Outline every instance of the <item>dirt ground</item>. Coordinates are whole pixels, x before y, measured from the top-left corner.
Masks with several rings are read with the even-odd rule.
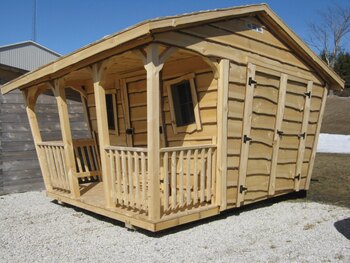
[[[344,134],[350,135],[350,97],[328,96],[327,100],[324,117],[321,129],[321,133]]]

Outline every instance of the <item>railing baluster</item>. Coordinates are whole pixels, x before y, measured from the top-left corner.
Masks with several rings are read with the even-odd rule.
[[[123,188],[123,194],[124,198],[123,199],[123,203],[124,205],[128,205],[128,191],[127,193],[128,182],[126,172],[126,161],[125,152],[123,151],[121,151],[122,159],[122,170]]]
[[[87,159],[88,163],[90,166],[90,170],[93,171],[97,171],[96,166],[95,168],[91,153],[91,149],[92,145],[91,144],[87,144],[89,145],[86,145],[87,153]],[[96,176],[93,177],[96,179]]]
[[[84,146],[80,146],[82,147],[79,147],[81,152],[83,161],[84,171],[85,172],[89,171],[89,168],[87,162],[85,151],[85,147]]]
[[[57,183],[53,173],[53,167],[51,163],[51,159],[49,153],[48,147],[45,145],[43,145],[43,147],[45,154],[46,159],[48,164],[49,176],[53,187],[57,187]]]
[[[81,161],[80,157],[79,150],[78,148],[74,148],[74,150],[76,161],[78,168],[77,173],[82,172],[83,172]]]
[[[54,152],[56,153],[57,163],[58,166],[57,166],[60,179],[61,183],[62,189],[66,189],[65,178],[65,176],[63,168],[62,160],[60,154],[60,147],[54,147]]]
[[[94,144],[92,147],[92,153],[95,165],[96,165],[95,169],[98,170],[100,170],[100,158],[98,156],[98,152],[96,147],[95,146]]]
[[[51,147],[47,146],[46,151],[47,149],[47,154],[49,162],[50,169],[52,178],[54,183],[55,188],[59,188],[59,184],[55,168],[55,166],[52,156],[52,151]]]
[[[113,203],[116,202],[116,189],[115,185],[116,181],[115,176],[115,157],[113,151],[109,150],[108,151],[107,153],[109,158],[110,164],[110,175],[111,185],[112,197],[112,201]]]
[[[49,147],[48,150],[49,148],[49,155],[50,157],[53,170],[53,172],[56,182],[56,186],[57,188],[61,188],[61,186],[59,178],[57,171],[57,167],[56,165],[55,158],[53,150],[53,147]]]
[[[134,152],[134,169],[135,187],[135,204],[137,209],[141,208],[140,207],[139,192],[139,162],[138,153],[136,152]]]
[[[147,210],[147,197],[146,193],[147,187],[147,179],[146,166],[146,162],[145,153],[143,152],[141,152],[141,162],[142,180],[142,206],[144,210]]]
[[[201,168],[200,185],[200,202],[204,202],[205,196],[205,182],[206,172],[205,165],[205,149],[202,149],[201,152]]]
[[[177,198],[176,187],[177,189],[176,174],[177,170],[176,163],[176,151],[172,152],[171,163],[171,188],[172,204],[172,208],[176,208]]]
[[[133,189],[133,173],[132,160],[132,156],[130,151],[127,152],[128,166],[128,170],[129,184],[128,182],[129,190],[129,204],[132,208],[134,206]]]
[[[58,159],[55,152],[55,146],[54,146],[50,148],[53,159],[52,157],[52,159],[54,163],[55,171],[57,181],[57,185],[61,190],[63,187],[60,179],[59,168],[57,162],[58,160],[56,159]]]
[[[121,173],[120,160],[120,156],[119,151],[115,151],[116,163],[115,161],[116,166],[116,170],[117,188],[117,199],[119,204],[122,204],[122,195],[121,178]]]
[[[60,157],[61,161],[62,160],[63,165],[63,169],[65,180],[66,189],[69,190],[70,190],[70,188],[68,176],[65,160],[64,157],[65,159],[64,149],[65,148],[61,147],[59,149]]]
[[[187,150],[186,163],[187,164],[186,167],[187,168],[186,175],[186,197],[187,205],[190,205],[191,203],[191,177],[190,179],[191,173],[191,150]]]
[[[215,174],[216,168],[216,152],[217,152],[215,148],[213,151],[213,153],[212,157],[209,158],[212,158],[212,168],[211,175],[212,181],[212,202],[215,202],[215,200],[213,200],[213,198],[215,198],[216,182]]]
[[[211,199],[211,182],[212,162],[212,150],[210,147],[207,152],[207,190],[206,201],[210,201]]]
[[[165,152],[164,155],[163,159],[164,175],[164,210],[167,210],[169,207],[169,182],[168,165],[168,152]]]
[[[195,149],[194,154],[194,191],[194,204],[197,204],[198,200],[198,149]]]
[[[183,151],[180,151],[179,158],[179,205],[182,207],[184,203],[184,193],[183,174],[183,161],[184,163],[183,156]]]

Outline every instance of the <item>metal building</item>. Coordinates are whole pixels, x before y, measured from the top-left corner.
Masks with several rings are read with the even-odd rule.
[[[0,46],[0,64],[27,71],[31,71],[40,67],[60,57],[61,55],[39,44],[32,41],[26,41],[22,42],[4,46]]]

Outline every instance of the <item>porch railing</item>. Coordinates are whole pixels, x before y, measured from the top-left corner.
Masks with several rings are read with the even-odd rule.
[[[109,157],[109,165],[111,176],[111,182],[112,198],[115,204],[133,209],[147,211],[147,188],[148,190],[147,181],[147,148],[121,147],[110,146],[106,148],[108,159]]]
[[[50,183],[53,189],[55,189],[69,192],[70,189],[66,167],[64,150],[64,146],[63,142],[59,141],[53,141],[49,142],[41,142],[37,144],[40,150],[46,158],[47,170]]]
[[[100,166],[101,168],[99,152],[94,139],[79,139],[73,141],[73,145],[75,161],[76,169],[76,176],[83,182],[91,181],[93,179],[98,179],[101,175],[101,173]]]
[[[187,207],[188,208],[195,206],[201,203],[211,203],[213,197],[215,192],[215,174],[216,152],[216,145],[199,145],[197,146],[163,148],[160,150],[161,154],[162,170],[161,176],[162,182],[162,202],[165,212],[175,209]]]
[[[70,188],[64,150],[64,145],[62,141],[50,141],[48,142],[42,142],[38,143],[39,150],[43,152],[43,156],[45,156],[48,176],[51,185],[53,189],[70,192]],[[97,179],[101,176],[100,163],[100,157],[95,143],[93,139],[81,139],[73,141],[74,156],[76,165],[75,176],[79,178],[83,182],[90,181],[93,179]]]
[[[201,205],[212,204],[215,193],[216,175],[215,177],[216,149],[216,145],[199,145],[195,146],[173,147],[159,149],[161,161],[159,186],[162,215],[172,213],[172,211],[179,209],[193,209]],[[105,148],[107,153],[110,176],[106,176],[104,179],[109,181],[111,186],[111,196],[115,204],[124,208],[137,210],[141,213],[148,213],[148,183],[147,148],[123,147],[111,146]],[[57,142],[42,142],[37,145],[45,157],[50,183],[54,189],[70,192],[70,188],[68,178],[68,174],[65,159],[63,142],[59,141]],[[76,168],[75,175],[79,178],[85,178],[97,176],[101,176],[100,169],[100,159],[96,145],[92,139],[84,140],[73,141],[73,145],[75,156]]]
[[[160,151],[161,165],[160,183],[159,181],[162,211],[165,213],[170,213],[175,209],[181,208],[190,209],[201,204],[210,204],[213,200],[215,189],[215,177],[216,145],[200,145],[198,146],[162,148]],[[148,189],[147,148],[121,147],[110,146],[106,148],[108,159],[109,157],[109,168],[111,176],[111,189],[113,202],[117,205],[133,209],[148,211],[147,203]]]

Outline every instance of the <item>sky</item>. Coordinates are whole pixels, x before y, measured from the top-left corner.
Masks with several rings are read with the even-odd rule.
[[[310,39],[309,24],[320,19],[318,13],[328,9],[331,5],[336,4],[350,7],[350,0],[241,0],[157,0],[122,0],[37,0],[37,42],[50,49],[64,55],[90,43],[98,40],[107,35],[112,34],[144,20],[158,17],[219,8],[224,8],[242,5],[254,4],[263,2],[268,4],[279,17],[300,37],[304,40]],[[0,0],[0,46],[6,45],[33,39],[33,12],[34,0]],[[350,36],[345,47],[350,51]]]

